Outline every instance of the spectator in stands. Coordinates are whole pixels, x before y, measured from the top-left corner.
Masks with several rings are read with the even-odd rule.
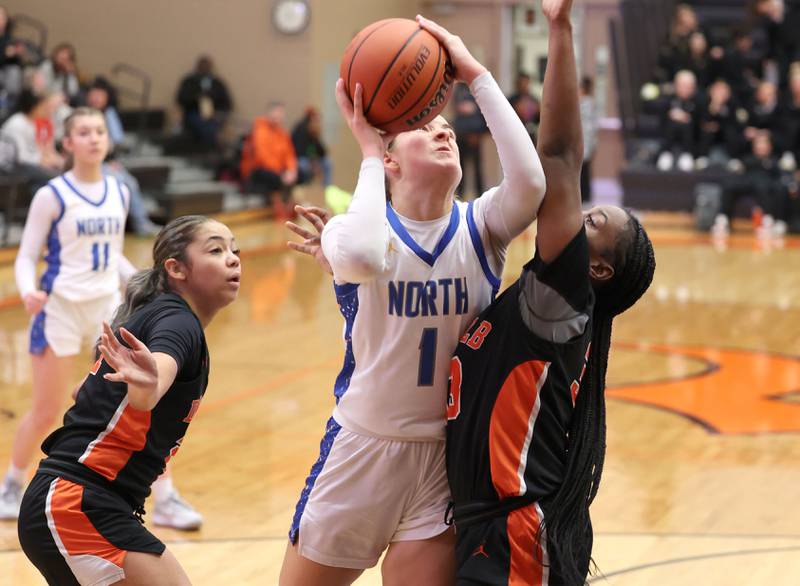
[[[691,71],[695,74],[699,88],[706,88],[711,80],[711,61],[709,56],[708,43],[705,34],[697,30],[690,36],[688,44],[688,54],[681,69],[686,69]]]
[[[695,11],[689,4],[680,4],[676,6],[669,36],[669,45],[679,53],[687,54],[689,39],[693,33],[699,31],[699,22]]]
[[[667,41],[661,48],[659,58],[659,72],[657,76],[658,80],[663,82],[673,79],[675,73],[682,68],[689,55],[689,41],[692,34],[700,31],[698,19],[694,9],[687,4],[680,4],[676,6]]]
[[[452,122],[453,129],[456,135],[456,142],[459,150],[462,173],[461,181],[457,188],[457,193],[465,200],[479,196],[483,193],[484,185],[482,169],[483,163],[481,148],[482,137],[486,134],[488,128],[475,100],[466,84],[458,83],[451,98],[454,111]],[[467,193],[466,188],[467,169],[470,164],[472,168],[474,181],[471,192]]]
[[[719,78],[708,89],[708,100],[700,115],[697,168],[704,169],[710,165],[717,166],[725,166],[731,158],[740,156],[745,145],[742,139],[742,126],[739,121],[739,116],[747,116],[746,112],[740,110],[734,102],[730,85],[725,81]]]
[[[52,122],[50,122],[50,133],[47,129],[47,122],[51,121],[58,104],[59,94],[50,94],[38,95],[29,90],[23,90],[18,101],[18,112],[12,115],[0,128],[0,138],[14,144],[15,150],[15,170],[27,183],[32,193],[59,174],[64,163],[64,158],[55,151],[52,132]]]
[[[785,0],[750,0],[748,10],[756,47],[775,68],[783,88],[785,85],[785,74],[796,50],[798,33],[800,22],[794,17],[787,13]]]
[[[13,107],[15,101],[22,89],[22,69],[29,57],[25,44],[12,36],[13,26],[5,7],[0,6],[0,116],[3,120]]]
[[[297,184],[303,184],[311,182],[315,175],[321,174],[322,185],[326,188],[332,184],[332,165],[325,146],[322,141],[320,115],[314,107],[308,107],[305,112],[303,117],[294,127],[291,135],[292,141],[297,158],[298,172]]]
[[[781,112],[778,107],[778,92],[776,84],[766,81],[762,81],[756,90],[754,102],[749,109],[749,118],[745,132],[745,137],[752,142],[759,130],[765,130],[770,133],[776,152],[782,152],[785,140],[786,124],[780,117]]]
[[[594,97],[594,81],[590,76],[585,76],[581,79],[580,94],[580,111],[584,150],[581,174],[581,198],[584,203],[592,201],[591,184],[591,164],[597,145],[598,123],[598,114]]]
[[[782,113],[782,119],[785,121],[787,129],[787,140],[786,147],[794,156],[797,161],[800,161],[800,60],[791,66],[788,77],[788,90],[781,109]]]
[[[534,96],[530,89],[531,78],[530,75],[524,72],[519,72],[516,79],[515,86],[515,93],[508,98],[527,130],[535,145],[536,139],[536,133],[540,118],[540,112],[541,108],[539,100]]]
[[[774,152],[773,144],[769,132],[759,131],[752,140],[752,154],[743,160],[747,180],[763,213],[762,227],[767,234],[783,235],[786,231],[789,176],[780,167],[778,159]]]
[[[763,75],[762,57],[753,48],[753,40],[750,34],[744,30],[738,29],[732,33],[732,45],[726,49],[720,63],[720,72],[722,76],[730,85],[738,102],[744,104],[749,103],[752,98],[753,93]]]
[[[109,82],[101,79],[94,82],[89,88],[86,95],[86,104],[91,107],[103,112],[109,135],[109,154],[103,166],[103,172],[115,177],[128,187],[131,195],[128,219],[130,227],[138,236],[152,236],[158,233],[161,227],[150,220],[145,208],[141,191],[138,181],[118,160],[115,152],[118,145],[122,145],[125,141],[125,133],[117,110],[110,102]]]
[[[677,166],[682,171],[691,171],[694,167],[694,158],[697,148],[695,135],[700,112],[698,101],[697,82],[694,74],[690,71],[682,70],[676,74],[674,82],[674,94],[669,101],[664,115],[662,124],[664,139],[661,153],[657,161],[657,167],[664,172],[672,169],[677,156]]]
[[[46,87],[49,92],[62,92],[70,104],[76,105],[80,97],[81,87],[78,73],[76,51],[70,43],[61,43],[54,48],[49,59],[45,60],[40,66],[39,70],[43,76]]]
[[[232,108],[232,101],[226,85],[220,78],[215,75],[211,58],[207,56],[201,56],[198,60],[194,71],[182,79],[180,84],[176,99],[183,112],[183,129],[186,134],[200,141],[209,149],[217,148],[219,144],[219,134],[226,119]]]
[[[297,181],[298,171],[297,158],[291,138],[284,125],[286,116],[284,104],[276,101],[269,104],[266,116],[256,118],[248,143],[244,148],[241,164],[241,177],[245,178],[250,189],[267,196],[273,207],[277,219],[293,216],[292,189]]]

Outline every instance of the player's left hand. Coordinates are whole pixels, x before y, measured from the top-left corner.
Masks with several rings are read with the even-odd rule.
[[[550,23],[569,23],[573,0],[542,0],[542,9],[544,14]]]
[[[417,14],[416,19],[420,27],[432,34],[446,49],[455,68],[456,79],[463,81],[469,85],[477,77],[487,70],[469,51],[460,37],[451,33],[446,29],[434,21],[425,18]]]
[[[105,379],[114,382],[122,382],[148,392],[156,392],[158,383],[158,371],[156,361],[147,347],[125,328],[120,327],[119,333],[128,346],[122,345],[117,339],[107,322],[103,322],[103,331],[99,348],[104,360],[117,372],[104,374]]]
[[[291,241],[287,242],[287,246],[294,251],[309,255],[316,260],[323,270],[329,274],[333,274],[332,268],[324,255],[321,244],[321,235],[325,225],[330,219],[332,215],[329,211],[323,208],[312,206],[307,207],[299,205],[295,205],[295,211],[310,222],[316,230],[317,234],[290,221],[285,223],[288,229],[305,240],[301,243]]]

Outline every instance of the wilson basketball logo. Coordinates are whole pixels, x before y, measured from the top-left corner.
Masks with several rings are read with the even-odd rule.
[[[394,110],[402,101],[402,100],[413,85],[418,76],[422,71],[431,53],[430,49],[424,45],[420,47],[415,60],[407,74],[405,69],[401,74],[404,74],[401,84],[393,91],[387,103],[390,109]]]
[[[418,126],[420,122],[426,119],[434,112],[439,111],[448,98],[451,87],[452,88],[454,77],[454,68],[449,58],[445,64],[443,79],[436,93],[425,108],[412,117],[405,120],[405,124],[411,129]]]

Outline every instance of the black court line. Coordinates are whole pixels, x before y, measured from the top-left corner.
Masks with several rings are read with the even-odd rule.
[[[777,539],[800,540],[800,534],[750,534],[728,533],[700,533],[666,532],[632,531],[595,531],[594,536],[625,537],[653,537],[676,538],[720,539]]]
[[[746,539],[777,539],[800,540],[800,535],[760,534],[725,534],[703,533],[664,533],[642,532],[612,532],[596,532],[594,536],[625,537],[701,538]],[[265,536],[205,538],[197,540],[186,538],[162,539],[164,543],[174,545],[206,545],[232,543],[250,543],[270,541],[289,541],[285,535],[269,535]],[[788,550],[786,551],[800,550],[800,546],[786,546],[785,548],[754,550],[744,550],[745,553],[755,553]],[[16,553],[22,550],[18,548],[0,548],[0,554]],[[708,554],[712,557],[723,555],[732,555],[738,552],[725,552],[718,554]],[[655,565],[663,565],[667,563],[678,563],[674,561],[667,560],[662,562],[656,562]],[[685,558],[690,561],[695,558]],[[613,574],[605,574],[609,576]]]
[[[589,583],[596,583],[604,581],[611,577],[623,575],[654,568],[706,560],[749,555],[781,553],[796,551],[800,551],[800,546],[789,546],[789,547],[758,549],[752,549],[723,552],[692,556],[688,556],[664,560],[630,567],[607,573],[603,573],[588,580]]]

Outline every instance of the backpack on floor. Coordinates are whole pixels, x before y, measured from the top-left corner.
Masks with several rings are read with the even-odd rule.
[[[697,229],[703,231],[709,231],[713,225],[716,217],[722,211],[723,187],[716,183],[698,183],[694,189],[695,201],[694,213]]]

